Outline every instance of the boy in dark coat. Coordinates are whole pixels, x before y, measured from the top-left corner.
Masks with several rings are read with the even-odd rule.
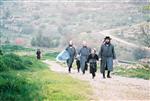
[[[74,46],[73,47],[73,42],[71,41],[70,40],[69,45],[66,49],[67,52],[68,50],[68,52],[70,56],[71,57],[67,60],[68,70],[70,74],[71,72],[72,64],[73,64],[75,56],[76,56],[76,50]]]
[[[101,46],[99,54],[99,58],[101,58],[101,68],[100,68],[102,75],[103,73],[103,78],[105,78],[105,70],[108,70],[107,78],[111,78],[110,73],[112,70],[113,72],[113,59],[117,59],[116,58],[114,47],[111,43],[110,40],[111,42],[111,38],[108,36],[107,35],[104,39],[104,42]]]
[[[97,72],[97,67],[98,55],[96,54],[96,50],[94,49],[92,49],[91,53],[88,57],[88,61],[90,65],[90,72],[92,75],[93,80],[96,75],[95,74],[96,70]]]

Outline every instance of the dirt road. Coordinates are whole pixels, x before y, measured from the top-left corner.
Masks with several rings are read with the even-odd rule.
[[[67,68],[62,67],[62,66],[54,61],[45,60],[47,61],[43,61],[48,64],[51,70],[60,73],[66,73],[74,78],[87,81],[91,84],[91,86],[93,89],[93,95],[91,101],[109,100],[113,101],[120,100],[148,100],[146,101],[150,100],[150,81],[148,80],[139,79],[135,78],[131,78],[116,76],[113,75],[111,79],[105,78],[107,79],[103,79],[99,72],[97,74],[95,79],[92,79],[90,74],[88,73],[90,72],[86,72],[86,74],[84,75],[81,73],[77,73],[77,71],[76,70],[72,70],[72,73],[69,74],[67,70]]]

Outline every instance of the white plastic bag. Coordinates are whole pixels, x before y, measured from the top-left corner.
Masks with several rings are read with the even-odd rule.
[[[63,50],[61,53],[60,52],[56,58],[56,61],[61,62],[63,62],[70,58],[70,56],[68,52],[69,51]]]

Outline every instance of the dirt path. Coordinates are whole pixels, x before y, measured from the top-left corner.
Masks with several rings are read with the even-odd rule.
[[[99,72],[97,74],[95,79],[92,79],[90,74],[88,73],[90,72],[86,72],[86,74],[84,75],[81,73],[77,73],[77,71],[73,69],[71,74],[68,73],[67,68],[65,68],[60,65],[54,61],[51,61],[47,60],[43,62],[47,63],[49,65],[51,70],[59,73],[66,73],[74,78],[76,78],[82,80],[88,81],[91,85],[93,89],[93,95],[91,100],[93,101],[108,100],[114,101],[115,100],[148,100],[146,101],[150,100],[150,82],[149,80],[145,80],[141,79],[131,78],[116,76],[113,75],[113,78],[109,79],[103,79]]]

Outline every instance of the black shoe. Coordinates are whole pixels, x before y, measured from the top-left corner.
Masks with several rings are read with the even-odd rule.
[[[107,78],[111,78],[111,76],[109,75],[107,75]]]

